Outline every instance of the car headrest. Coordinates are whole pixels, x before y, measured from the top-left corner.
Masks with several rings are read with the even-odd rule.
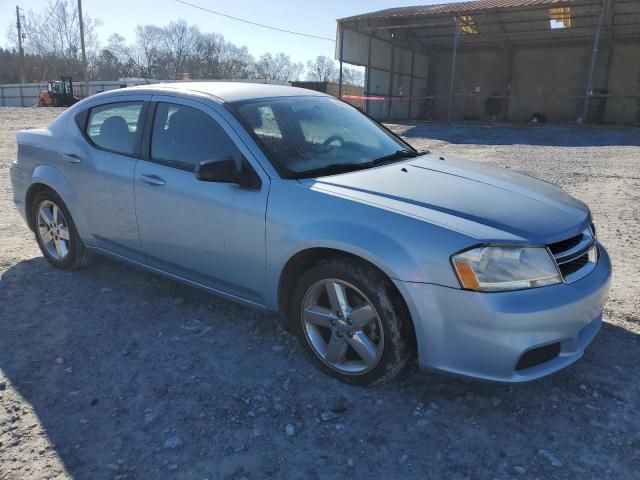
[[[100,128],[100,135],[101,143],[106,147],[114,147],[120,145],[124,142],[130,143],[130,132],[126,120],[120,116],[113,116],[106,119],[102,124]]]

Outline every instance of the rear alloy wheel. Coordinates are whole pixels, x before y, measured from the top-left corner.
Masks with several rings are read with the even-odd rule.
[[[49,200],[43,200],[38,207],[38,216],[37,233],[41,241],[49,256],[58,261],[62,261],[69,255],[70,238],[68,224],[64,214],[56,204]]]
[[[89,265],[92,261],[94,256],[84,245],[79,236],[70,214],[65,204],[56,193],[50,190],[45,190],[38,194],[34,200],[32,212],[33,224],[37,241],[42,253],[49,262],[56,267],[64,270],[80,268]]]
[[[321,262],[307,271],[299,281],[295,290],[290,311],[294,316],[292,324],[311,359],[320,369],[344,382],[358,385],[381,384],[391,380],[401,371],[409,356],[412,332],[410,319],[406,306],[388,278],[370,264],[350,257],[334,257]]]

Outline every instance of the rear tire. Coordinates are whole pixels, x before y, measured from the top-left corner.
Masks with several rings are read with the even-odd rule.
[[[94,261],[94,254],[86,248],[81,239],[68,209],[60,197],[52,190],[44,190],[36,195],[32,204],[31,213],[37,242],[43,255],[54,267],[64,270],[72,270],[89,266]]]
[[[321,262],[307,271],[299,281],[291,301],[292,326],[313,363],[324,372],[346,383],[356,385],[368,385],[383,384],[392,380],[400,373],[410,356],[412,328],[410,316],[404,303],[388,278],[374,267],[363,261],[347,257],[334,257]]]

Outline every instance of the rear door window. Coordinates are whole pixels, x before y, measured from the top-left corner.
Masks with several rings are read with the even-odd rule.
[[[91,109],[86,129],[86,136],[98,147],[110,151],[126,155],[134,155],[136,140],[140,125],[143,102],[139,102],[128,102],[114,103],[98,106]]]

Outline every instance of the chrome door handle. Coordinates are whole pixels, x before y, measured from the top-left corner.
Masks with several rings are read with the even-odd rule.
[[[72,154],[63,154],[63,156],[69,163],[74,164],[76,165],[81,163],[82,161],[80,157],[78,155],[74,154],[70,153]]]
[[[163,179],[156,175],[153,175],[141,174],[141,179],[143,182],[148,184],[152,186],[163,186],[167,183]]]

